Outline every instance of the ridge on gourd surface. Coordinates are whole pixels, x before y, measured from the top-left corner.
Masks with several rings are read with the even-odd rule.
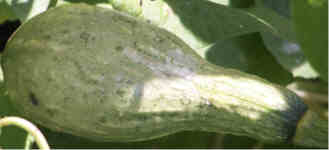
[[[293,136],[298,122],[306,110],[306,106],[294,93],[287,89],[271,83],[258,77],[235,70],[222,68],[211,64],[204,60],[182,41],[174,35],[165,30],[115,11],[81,4],[65,5],[53,9],[33,18],[22,25],[8,43],[2,60],[5,82],[10,98],[16,107],[23,112],[26,117],[54,130],[65,132],[99,141],[117,141],[121,142],[149,140],[184,130],[195,130],[244,135],[265,141],[286,142]]]

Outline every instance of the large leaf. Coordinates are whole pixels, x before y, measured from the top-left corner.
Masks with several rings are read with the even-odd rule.
[[[246,34],[257,32],[268,35],[269,38],[281,39],[277,41],[268,38],[264,39],[267,49],[277,52],[273,53],[281,65],[283,65],[288,71],[290,66],[286,67],[287,65],[294,64],[295,60],[290,56],[294,56],[299,59],[300,55],[300,50],[297,54],[291,53],[290,47],[284,47],[289,50],[290,50],[282,54],[282,51],[277,51],[282,48],[282,41],[286,41],[290,43],[296,41],[295,34],[290,20],[279,15],[269,8],[263,7],[253,7],[242,9],[232,8],[222,5],[219,0],[205,1],[198,1],[194,0],[190,1],[183,0],[179,1],[169,0],[161,0],[155,1],[145,0],[143,3],[143,11],[140,17],[145,19],[153,23],[170,31],[178,36],[186,42],[190,46],[197,51],[199,55],[205,58],[209,50],[213,50],[217,42]],[[230,2],[230,5],[247,5],[247,2],[242,3],[238,1]],[[282,60],[280,56],[286,56]],[[221,49],[218,45],[216,48]],[[289,51],[290,55],[286,55]],[[289,62],[289,60],[293,60],[293,62]]]
[[[299,44],[296,39],[296,35],[294,27],[291,18],[290,8],[289,1],[283,0],[278,0],[274,1],[270,0],[255,0],[256,4],[254,8],[251,8],[251,10],[258,10],[265,9],[269,12],[273,14],[272,16],[277,16],[274,22],[284,21],[283,25],[289,28],[289,33],[290,37],[289,39],[278,36],[269,32],[261,32],[262,37],[267,48],[275,57],[278,62],[286,69],[293,73],[294,77],[313,78],[319,76],[309,64],[304,55]],[[254,13],[262,16],[265,14],[265,16],[270,16],[265,13],[262,15],[262,13]]]
[[[219,0],[213,0],[209,1],[201,0],[159,0],[155,1],[151,0],[143,0],[143,2],[137,6],[142,8],[142,13],[138,17],[142,18],[168,30],[174,33],[196,50],[203,49],[212,45],[217,41],[245,34],[262,31],[269,32],[288,39],[292,39],[291,30],[285,26],[286,21],[276,21],[282,18],[274,13],[269,13],[269,15],[260,15],[263,14],[267,14],[269,10],[265,9],[249,10],[245,11],[238,9],[227,7],[228,3],[227,1]],[[117,5],[116,1],[112,1],[111,5]],[[129,7],[133,7],[130,3]],[[123,9],[118,9],[120,10],[125,12]]]
[[[259,32],[273,34],[284,39],[295,41],[295,36],[291,26],[291,22],[287,19],[277,14],[270,9],[263,7],[254,7],[242,10],[228,7],[234,5],[243,5],[248,2],[240,3],[239,1],[219,0],[182,0],[178,1],[174,0],[156,0],[158,1],[148,0],[121,1],[115,0],[98,0],[96,1],[80,0],[75,1],[71,0],[58,0],[57,4],[83,2],[93,5],[103,6],[107,4],[111,4],[116,9],[153,23],[170,31],[178,36],[182,39],[194,49],[202,56],[205,56],[205,50],[213,46],[218,41],[229,38],[255,32]]]
[[[266,48],[261,37],[257,32],[253,34],[249,34],[242,36],[229,39],[217,42],[213,47],[209,48],[206,54],[206,58],[211,62],[217,65],[240,70],[248,73],[257,75],[270,81],[277,84],[286,85],[292,81],[292,74],[285,70],[281,65],[277,63],[275,59],[271,54]]]
[[[51,0],[3,0],[3,2],[6,5],[10,6],[10,8],[13,12],[16,17],[21,21],[24,22],[33,17],[47,10],[51,2]]]
[[[296,0],[292,1],[293,6],[292,10],[293,14],[293,18],[297,33],[297,39],[301,45],[302,49],[310,63],[313,68],[319,73],[321,78],[325,81],[328,81],[328,0],[314,0],[310,1],[302,0],[304,1]]]
[[[24,22],[41,13],[42,13],[52,7],[58,6],[63,4],[76,3],[82,3],[80,2],[87,3],[93,5],[102,6],[106,7],[109,6],[109,0],[58,0],[0,0],[0,23],[8,19],[10,20],[17,19],[17,18],[22,22]]]

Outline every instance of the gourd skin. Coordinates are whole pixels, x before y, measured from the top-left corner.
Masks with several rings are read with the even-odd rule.
[[[117,141],[122,142],[147,140],[163,136],[184,130],[195,130],[230,133],[240,135],[246,135],[254,138],[279,142],[285,142],[293,135],[298,121],[306,110],[306,105],[292,92],[286,89],[270,83],[258,77],[234,70],[226,69],[207,63],[182,41],[172,34],[166,31],[115,11],[79,4],[62,6],[46,12],[32,19],[20,27],[8,43],[2,61],[6,86],[13,103],[28,117],[49,128],[100,141]]]

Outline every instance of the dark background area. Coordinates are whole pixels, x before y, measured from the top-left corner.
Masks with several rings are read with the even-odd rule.
[[[5,47],[6,42],[7,42],[10,37],[14,32],[20,25],[21,24],[20,21],[16,20],[12,21],[5,21],[4,23],[0,24],[0,52],[2,53]]]

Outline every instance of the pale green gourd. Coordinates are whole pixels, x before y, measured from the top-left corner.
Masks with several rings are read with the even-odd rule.
[[[101,141],[116,141],[123,142],[148,140],[185,130],[194,130],[244,135],[265,141],[286,142],[293,136],[298,122],[306,109],[306,105],[292,92],[287,89],[271,83],[258,77],[237,71],[216,66],[205,61],[181,40],[174,35],[164,30],[115,11],[79,4],[73,5],[64,5],[48,11],[30,20],[21,26],[8,43],[3,57],[2,64],[4,71],[5,84],[12,101],[23,113],[27,117],[51,129]]]

